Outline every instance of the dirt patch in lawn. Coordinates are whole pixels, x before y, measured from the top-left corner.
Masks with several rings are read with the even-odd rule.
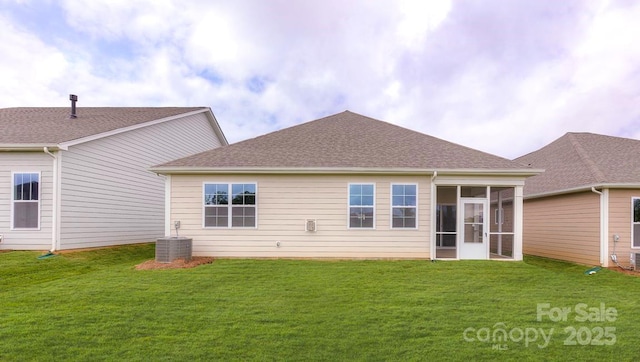
[[[637,276],[635,277],[640,277],[640,271],[624,269],[621,268],[616,266],[617,267],[608,267],[608,269],[614,271],[628,275]]]
[[[154,260],[150,260],[137,265],[134,267],[138,270],[165,269],[169,269],[192,268],[201,265],[205,264],[209,264],[214,261],[214,257],[192,257],[190,261],[183,259],[177,259],[169,263],[161,263]]]

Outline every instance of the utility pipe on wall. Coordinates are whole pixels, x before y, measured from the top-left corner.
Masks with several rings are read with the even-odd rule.
[[[43,149],[44,152],[53,158],[53,179],[52,202],[52,239],[50,252],[52,253],[56,250],[57,244],[58,218],[59,210],[58,198],[59,200],[58,187],[58,162],[59,160],[57,156],[49,150],[49,148],[45,146]]]

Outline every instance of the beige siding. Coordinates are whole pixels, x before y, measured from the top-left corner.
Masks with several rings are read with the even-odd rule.
[[[640,198],[640,189],[611,189],[609,195],[609,233],[608,237],[609,243],[608,248],[609,254],[607,257],[614,252],[614,247],[618,262],[624,266],[630,266],[630,253],[640,253],[640,248],[632,248],[632,198],[636,197]],[[620,239],[614,246],[613,236],[615,234],[619,235]]]
[[[591,192],[582,193],[570,194],[524,201],[523,248],[524,254],[536,255],[591,265],[600,265],[600,196]]]
[[[164,235],[164,178],[147,171],[149,167],[220,146],[221,142],[215,135],[204,113],[200,113],[188,117],[126,132],[69,147],[62,157],[61,249],[67,249],[152,241]]]
[[[172,175],[171,221],[181,221],[180,235],[194,238],[193,254],[223,257],[254,257],[411,258],[429,258],[430,192],[430,181],[428,177],[353,176],[305,175],[199,176]],[[257,183],[257,203],[258,227],[254,229],[203,229],[203,182]],[[418,211],[419,225],[418,230],[390,229],[390,183],[418,183]],[[375,230],[360,230],[348,229],[348,183],[376,183]],[[316,219],[318,232],[305,232],[305,219]]]
[[[0,244],[0,249],[39,250],[49,250],[52,245],[52,184],[53,158],[43,152],[0,152],[0,232],[3,236],[3,240]],[[11,230],[12,194],[12,172],[41,172],[40,187],[40,230]]]

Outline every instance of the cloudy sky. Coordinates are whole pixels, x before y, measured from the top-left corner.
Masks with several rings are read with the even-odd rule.
[[[560,0],[405,1],[397,0],[85,0],[0,0],[0,107],[33,106],[69,106],[68,94],[77,93],[80,106],[210,106],[231,143],[339,112],[349,110],[511,159],[532,151],[568,132],[592,132],[640,139],[640,1]]]

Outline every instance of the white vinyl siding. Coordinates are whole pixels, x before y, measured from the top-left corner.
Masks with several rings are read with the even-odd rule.
[[[0,234],[3,234],[3,240],[0,244],[0,249],[31,250],[50,250],[52,243],[52,208],[53,176],[53,159],[43,152],[0,152]],[[38,219],[38,228],[13,228],[13,224],[14,174],[35,173],[39,174]]]
[[[593,192],[589,191],[580,193],[561,195],[552,197],[531,199],[524,202],[524,219],[523,246],[524,254],[527,254],[570,261],[583,264],[596,265],[600,264],[600,197]],[[627,198],[626,210],[629,211]]]
[[[251,175],[251,180],[257,184],[257,228],[203,228],[203,183],[246,183],[247,179],[241,175],[176,175],[171,175],[171,221],[181,221],[180,235],[193,238],[193,255],[227,257],[287,257],[346,258],[429,258],[430,218],[429,178],[416,176],[306,175]],[[376,229],[348,229],[349,184],[376,184],[375,201],[376,205],[390,205],[390,183],[418,183],[421,193],[417,207],[420,215],[419,228],[400,231],[391,228],[390,207],[376,209]],[[307,220],[317,220],[317,229],[313,232],[305,231]]]
[[[62,157],[60,248],[67,249],[155,241],[156,238],[164,236],[165,228],[164,202],[165,192],[165,178],[148,171],[149,167],[214,148],[221,145],[204,112],[186,117],[145,127],[69,147]]]

